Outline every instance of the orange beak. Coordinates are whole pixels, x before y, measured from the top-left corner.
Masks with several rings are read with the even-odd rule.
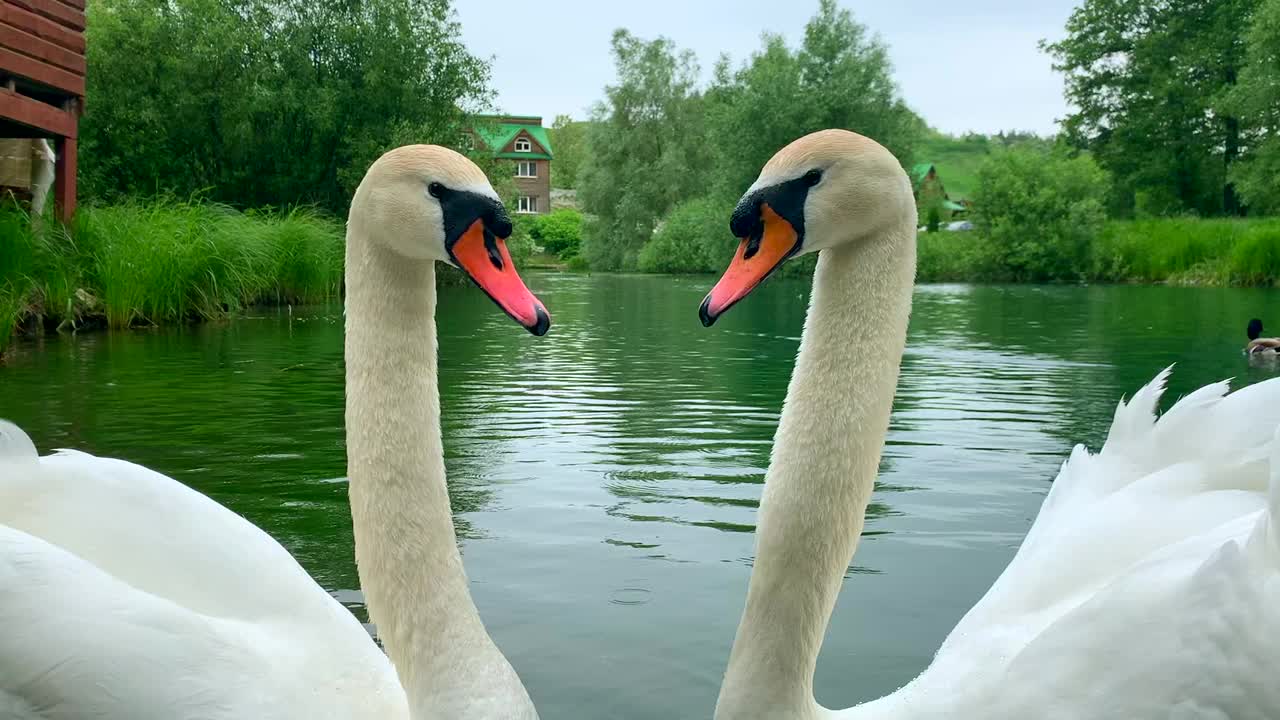
[[[476,220],[453,245],[450,252],[458,266],[507,314],[536,336],[543,336],[550,327],[550,317],[542,304],[531,292],[520,277],[511,258],[503,238],[499,238],[485,228],[482,220]]]
[[[774,211],[768,204],[761,204],[762,222],[751,236],[742,239],[733,259],[722,277],[705,298],[700,308],[700,317],[703,325],[709,327],[728,309],[749,294],[799,248],[799,237],[794,227]]]

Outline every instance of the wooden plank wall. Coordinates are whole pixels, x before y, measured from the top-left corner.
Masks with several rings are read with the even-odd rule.
[[[84,0],[0,0],[0,74],[16,76],[75,98],[82,98],[84,94],[86,69],[84,31],[85,25]]]
[[[55,195],[62,218],[69,219],[75,208],[78,118],[83,107],[86,71],[85,48],[85,0],[0,0],[0,118],[16,124],[17,132],[31,132],[37,135],[56,136],[56,166]]]

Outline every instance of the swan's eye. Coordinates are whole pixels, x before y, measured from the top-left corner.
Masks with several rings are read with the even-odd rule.
[[[807,172],[803,177],[807,186],[811,187],[816,185],[821,181],[822,175],[821,170],[814,169]]]
[[[428,186],[428,192],[432,197],[439,198],[444,194],[444,186],[438,182],[431,182]]]

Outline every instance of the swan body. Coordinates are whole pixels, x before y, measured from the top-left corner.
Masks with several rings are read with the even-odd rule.
[[[20,720],[86,718],[408,718],[406,699],[390,663],[350,612],[319,587],[283,547],[251,523],[203,495],[163,475],[133,463],[66,450],[41,458],[20,429],[7,422],[0,426],[0,654],[0,718]]]
[[[9,422],[0,423],[0,720],[177,720],[359,718],[480,720],[537,718],[524,686],[483,628],[467,587],[450,515],[441,449],[436,362],[434,262],[458,264],[505,312],[537,335],[547,332],[550,317],[519,279],[503,241],[512,231],[504,209],[481,171],[458,153],[431,145],[393,149],[373,164],[353,199],[348,223],[346,273],[347,434],[349,490],[361,587],[388,654],[384,656],[355,617],[317,584],[278,542],[241,517],[181,483],[133,463],[66,450],[41,458],[28,436]]]
[[[890,696],[838,712],[821,707],[813,697],[813,672],[834,602],[861,533],[882,450],[906,334],[915,264],[915,215],[909,183],[893,156],[869,139],[844,131],[823,131],[797,140],[772,158],[736,208],[730,227],[743,241],[732,263],[699,310],[708,326],[790,257],[820,249],[808,316],[777,433],[759,512],[754,564],[747,599],[716,707],[716,720],[854,718],[882,720],[1060,718],[1275,718],[1280,711],[1280,528],[1274,527],[1280,512],[1280,378],[1227,394],[1227,383],[1208,385],[1183,398],[1157,420],[1155,412],[1169,369],[1118,407],[1105,446],[1095,455],[1078,446],[1065,462],[1016,556],[984,597],[959,622],[924,673]]]

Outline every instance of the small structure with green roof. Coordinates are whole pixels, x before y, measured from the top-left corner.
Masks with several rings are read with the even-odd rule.
[[[499,159],[512,161],[515,183],[519,194],[513,210],[518,213],[548,213],[551,209],[550,164],[554,156],[547,129],[542,126],[542,118],[538,116],[478,116],[473,131],[478,140]]]
[[[970,209],[965,205],[954,201],[949,197],[933,163],[917,163],[912,168],[910,174],[921,223],[927,223],[929,211],[935,208],[939,211],[939,220],[955,219]]]

